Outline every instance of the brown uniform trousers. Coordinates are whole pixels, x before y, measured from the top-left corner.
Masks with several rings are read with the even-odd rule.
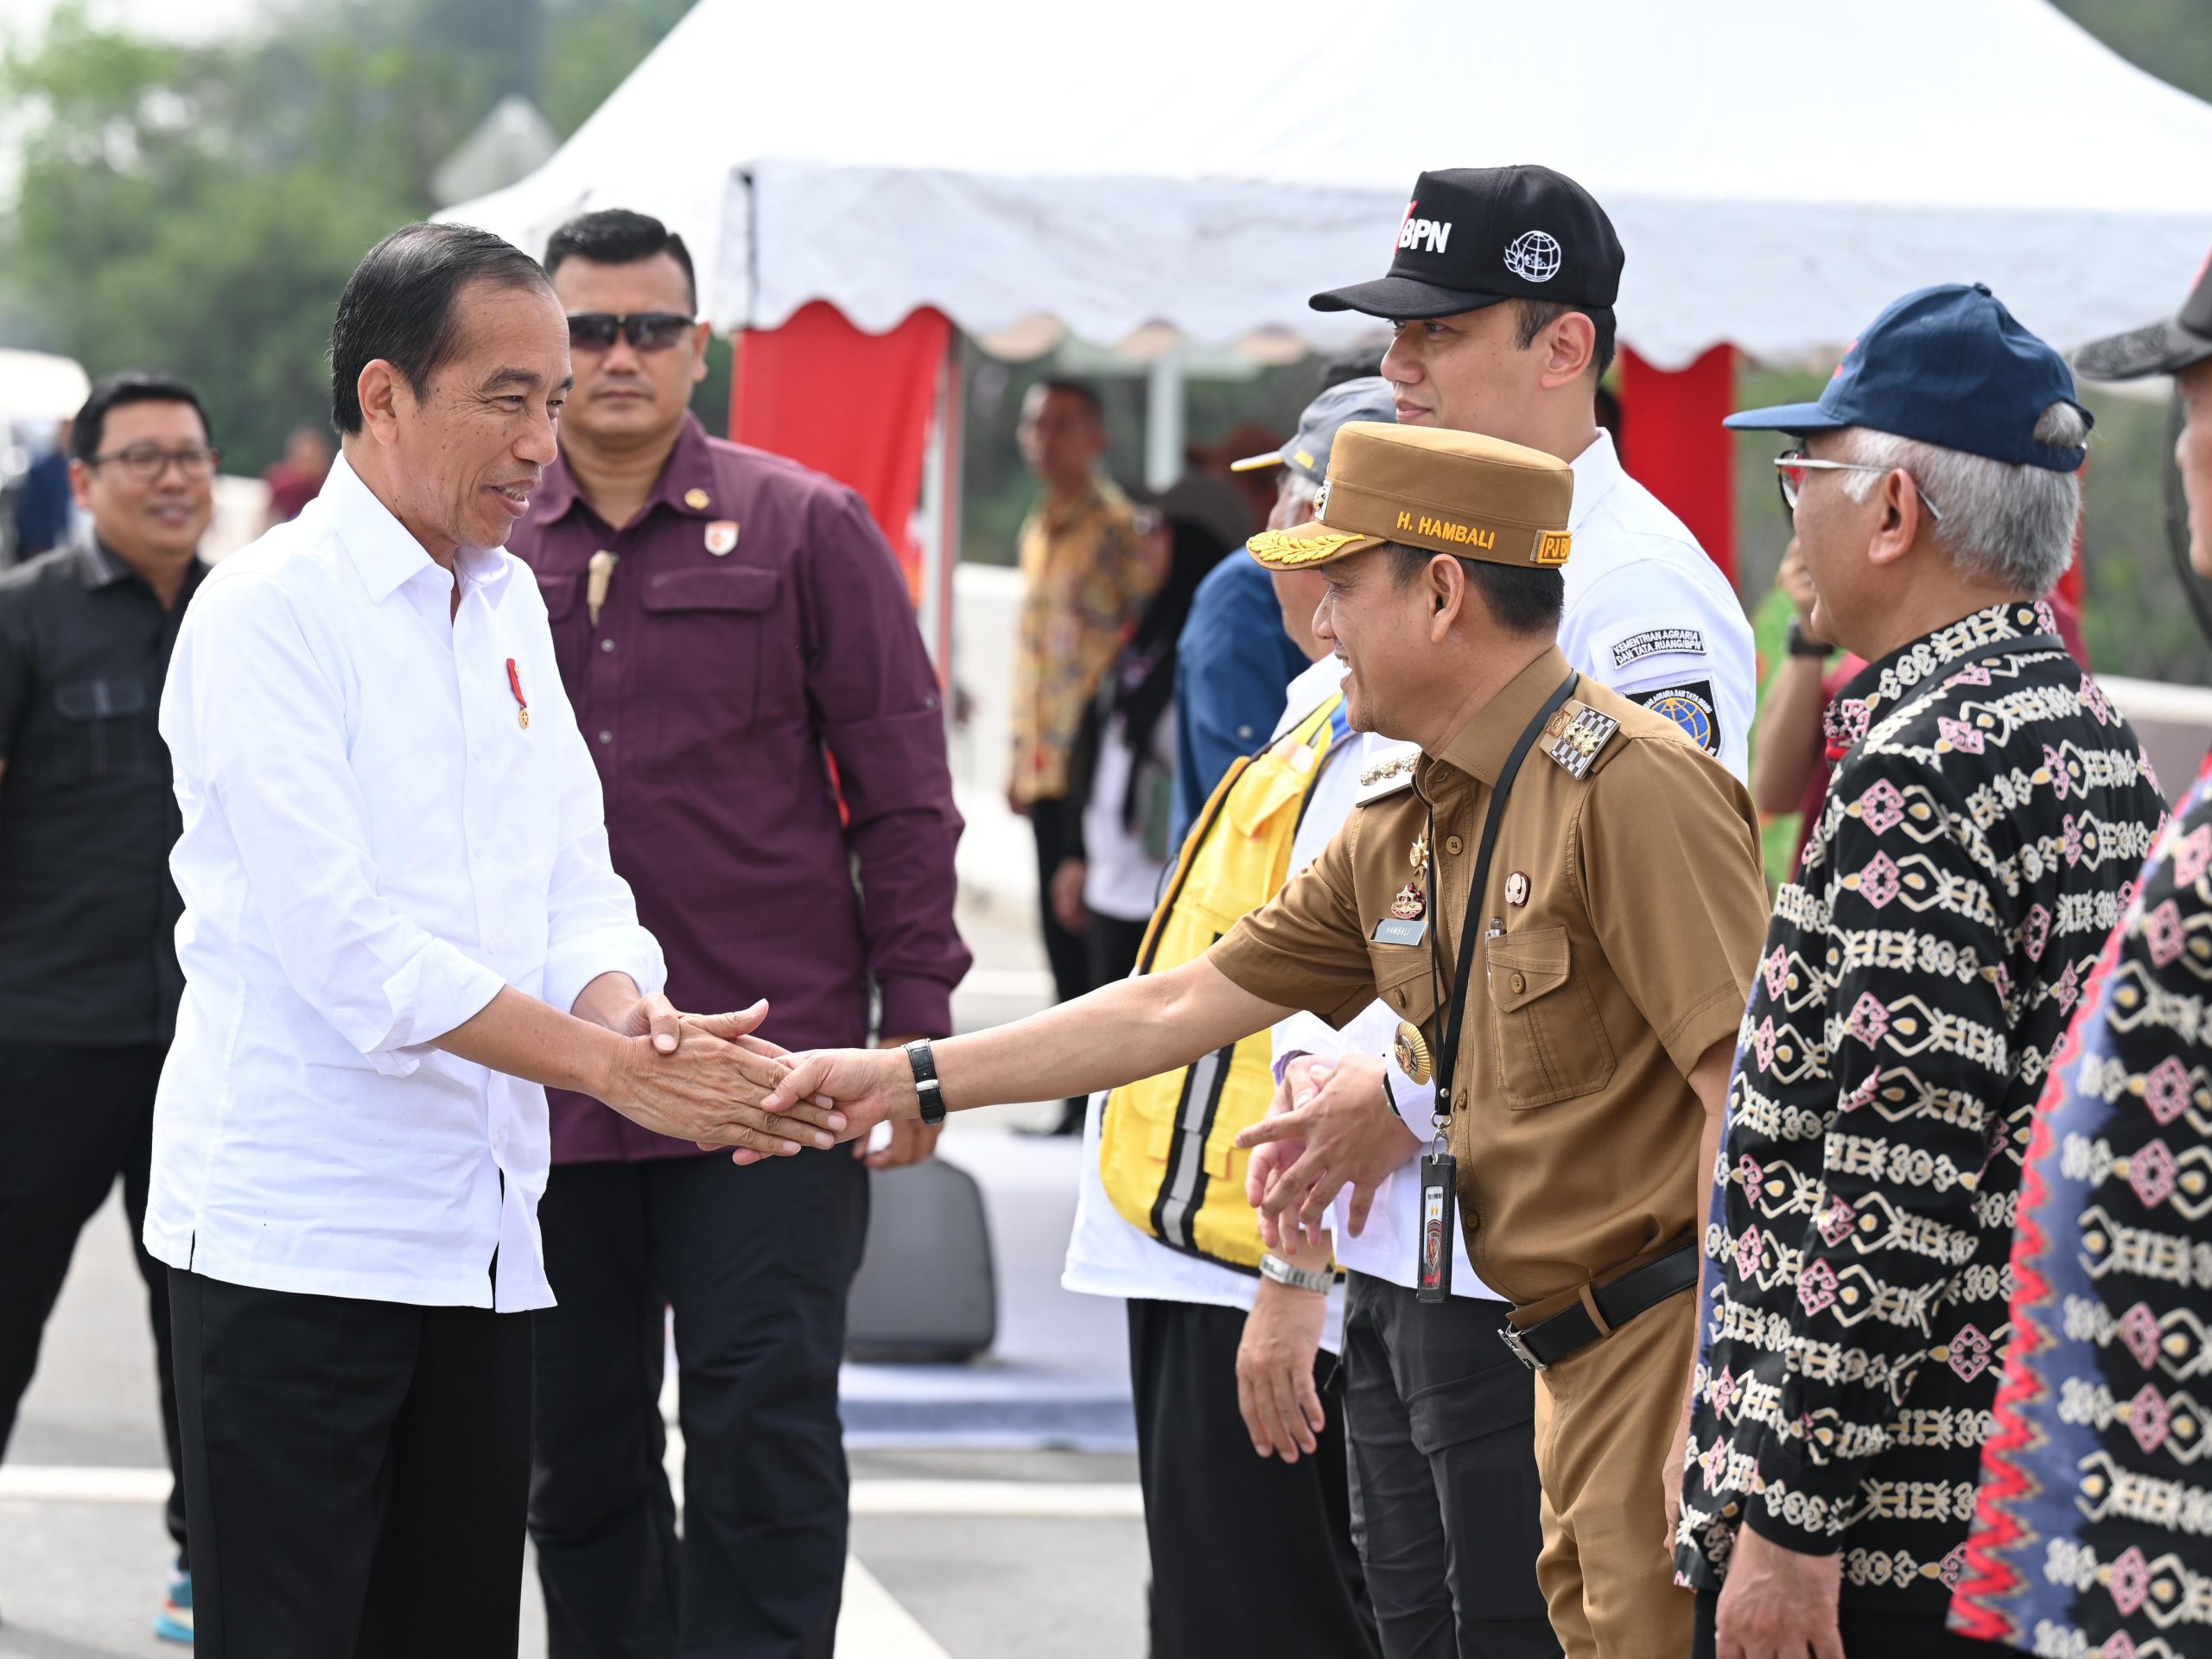
[[[1466,997],[1451,1135],[1470,1256],[1485,1283],[1512,1299],[1523,1327],[1574,1303],[1584,1289],[1695,1238],[1702,1173],[1695,1166],[1704,1112],[1686,1077],[1709,1049],[1736,1036],[1768,918],[1753,812],[1742,786],[1667,721],[1586,680],[1535,741],[1509,798],[1476,923],[1483,929],[1466,987],[1452,985],[1484,814],[1506,756],[1570,671],[1554,649],[1512,681],[1441,753],[1373,776],[1337,840],[1271,904],[1242,920],[1208,958],[1245,990],[1344,1023],[1379,995],[1437,1045],[1451,995]],[[1538,1377],[1538,1460],[1546,1495],[1541,1577],[1556,1631],[1572,1659],[1649,1659],[1687,1652],[1694,1603],[1671,1580],[1660,1475],[1688,1382],[1694,1297],[1684,1294],[1641,1314]],[[1422,932],[1395,902],[1409,885],[1421,893]]]

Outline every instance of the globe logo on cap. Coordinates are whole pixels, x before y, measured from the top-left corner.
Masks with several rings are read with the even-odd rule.
[[[1521,234],[1504,250],[1504,263],[1509,271],[1528,282],[1539,283],[1548,281],[1559,272],[1563,257],[1559,242],[1549,234],[1532,229]]]

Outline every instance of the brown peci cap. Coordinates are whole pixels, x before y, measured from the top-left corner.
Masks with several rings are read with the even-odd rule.
[[[1555,569],[1568,561],[1573,477],[1570,465],[1546,453],[1475,434],[1357,421],[1338,429],[1314,520],[1287,531],[1264,532],[1247,543],[1253,558],[1268,569],[1294,569],[1314,566],[1391,542],[1504,565]]]

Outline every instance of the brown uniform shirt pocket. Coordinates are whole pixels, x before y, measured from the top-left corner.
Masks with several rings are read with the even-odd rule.
[[[1528,1109],[1599,1090],[1611,1080],[1616,1057],[1586,977],[1575,974],[1567,926],[1532,928],[1492,939],[1486,948],[1486,969],[1497,1062],[1509,1109]]]

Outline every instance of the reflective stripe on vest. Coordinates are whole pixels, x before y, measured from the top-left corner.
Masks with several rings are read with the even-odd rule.
[[[1233,1147],[1234,1137],[1264,1115],[1274,1094],[1271,1032],[1262,1031],[1184,1067],[1112,1090],[1103,1110],[1099,1153],[1103,1187],[1117,1212],[1142,1231],[1176,1249],[1249,1270],[1256,1269],[1263,1247],[1243,1187],[1246,1154]],[[1136,973],[1163,972],[1197,960],[1244,915],[1273,899],[1287,880],[1294,836],[1334,741],[1332,718],[1344,700],[1339,690],[1268,748],[1233,764],[1185,837],[1169,888],[1148,926]]]

